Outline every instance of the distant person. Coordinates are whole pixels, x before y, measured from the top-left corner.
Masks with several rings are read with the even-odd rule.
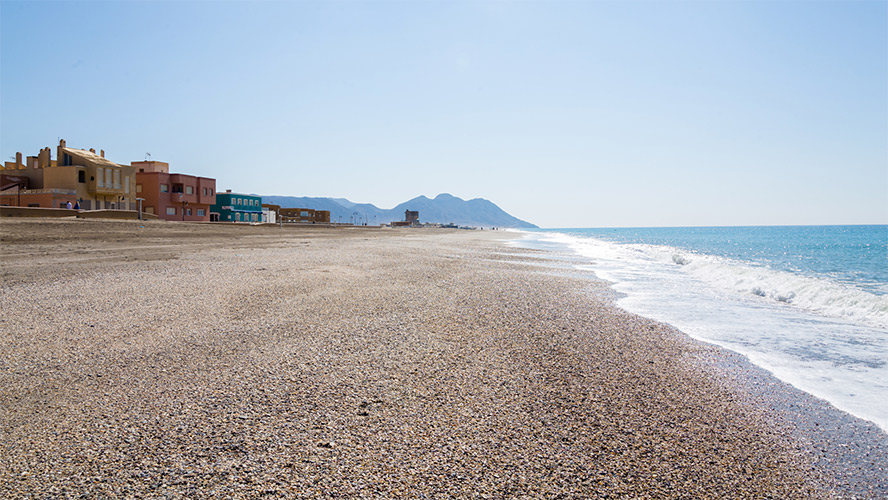
[[[80,209],[79,202],[77,201],[76,200],[73,207],[75,210],[79,210]]]
[[[66,204],[66,208],[68,209],[72,209],[72,205],[70,201],[69,200]]]

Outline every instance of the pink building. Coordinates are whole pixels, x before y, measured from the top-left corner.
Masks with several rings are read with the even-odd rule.
[[[136,170],[136,197],[143,198],[142,209],[145,213],[152,213],[165,220],[178,221],[210,221],[210,206],[216,203],[216,179],[173,173],[169,173],[169,163],[154,161],[140,161],[130,163]]]

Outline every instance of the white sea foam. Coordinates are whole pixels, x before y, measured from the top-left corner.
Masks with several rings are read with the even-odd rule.
[[[888,295],[876,295],[845,284],[826,279],[770,269],[716,256],[696,254],[667,246],[636,244],[621,245],[590,238],[580,238],[558,234],[547,238],[563,243],[586,257],[611,259],[618,261],[638,260],[637,264],[671,263],[680,267],[681,271],[725,293],[733,293],[743,298],[751,298],[787,305],[830,318],[841,319],[868,326],[888,329]]]
[[[888,432],[888,296],[872,294],[838,282],[771,269],[723,258],[689,252],[666,246],[613,243],[599,239],[554,233],[533,233],[528,238],[563,245],[589,259],[590,263],[584,266],[614,284],[613,288],[625,295],[617,304],[627,310],[671,324],[693,337],[739,352],[787,383],[828,401],[840,409],[873,422]]]

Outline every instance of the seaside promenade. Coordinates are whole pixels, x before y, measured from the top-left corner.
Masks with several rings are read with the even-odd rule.
[[[4,219],[0,224],[2,306],[0,317],[0,498],[104,497],[281,498],[838,498],[781,428],[729,384],[723,383],[703,363],[720,352],[664,325],[629,314],[610,304],[607,284],[571,271],[541,266],[544,254],[505,247],[506,232],[253,227],[126,221]]]

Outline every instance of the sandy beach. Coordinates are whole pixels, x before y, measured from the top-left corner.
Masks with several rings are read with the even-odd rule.
[[[608,284],[573,270],[547,266],[546,254],[504,246],[509,233],[485,231],[246,226],[124,221],[3,219],[0,223],[2,276],[0,326],[0,497],[7,498],[695,498],[882,498],[885,494],[885,435],[779,383],[718,348],[695,341],[672,328],[628,313],[612,305]]]

